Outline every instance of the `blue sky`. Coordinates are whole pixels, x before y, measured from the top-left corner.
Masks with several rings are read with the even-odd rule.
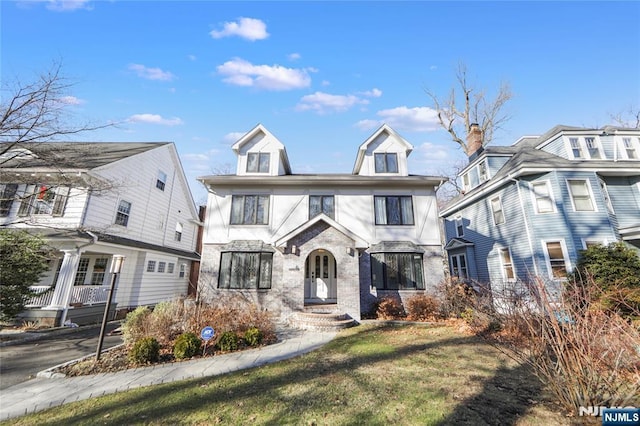
[[[640,2],[375,2],[363,1],[345,2],[81,1],[0,1],[2,80],[28,82],[60,61],[65,75],[75,83],[68,96],[69,108],[75,118],[97,123],[118,122],[118,126],[86,134],[79,141],[168,141],[175,142],[197,203],[205,201],[205,193],[194,178],[220,171],[234,171],[236,159],[229,146],[260,122],[286,146],[294,173],[351,173],[358,148],[384,121],[414,145],[409,167],[412,174],[440,175],[448,172],[466,157],[438,126],[426,88],[445,98],[454,83],[457,64],[465,62],[470,80],[492,97],[502,82],[508,82],[515,96],[506,108],[512,118],[495,137],[494,144],[511,144],[524,135],[540,135],[555,125],[603,126],[611,122],[609,115],[640,107]]]

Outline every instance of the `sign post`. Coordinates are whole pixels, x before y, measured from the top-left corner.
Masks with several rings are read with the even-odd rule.
[[[201,338],[204,340],[203,357],[206,353],[206,348],[208,341],[212,339],[215,335],[215,332],[212,326],[205,326],[201,331]]]

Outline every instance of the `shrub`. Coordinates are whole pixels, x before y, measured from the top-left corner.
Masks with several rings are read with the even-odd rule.
[[[137,364],[147,364],[159,361],[160,345],[156,339],[152,337],[143,337],[135,342],[128,354],[129,360]]]
[[[418,294],[409,298],[406,303],[407,319],[413,321],[426,321],[436,319],[439,315],[440,307],[440,303],[434,296],[423,294]]]
[[[378,318],[387,320],[392,319],[397,319],[405,317],[405,313],[403,307],[401,303],[398,299],[391,297],[385,297],[380,300],[376,312]]]
[[[640,317],[640,258],[635,251],[620,241],[607,246],[599,245],[592,246],[582,252],[569,282],[569,288],[584,289],[592,283],[597,287],[589,289],[590,300],[583,300],[587,304],[597,304],[603,309],[621,314],[625,318]]]
[[[554,296],[543,280],[537,280],[532,287],[537,298],[534,303],[515,305],[508,315],[494,318],[502,320],[502,329],[491,337],[497,339],[499,348],[521,363],[530,365],[534,373],[555,395],[562,406],[569,411],[578,412],[580,406],[637,406],[640,402],[640,354],[637,342],[640,342],[640,331],[618,314],[586,302],[592,299],[591,293],[599,291],[599,286],[594,280],[585,280],[580,289],[567,289],[560,298]]]
[[[190,358],[197,354],[201,347],[201,340],[196,334],[189,332],[180,335],[177,339],[174,345],[173,352],[175,358],[178,359]]]
[[[262,341],[263,335],[261,331],[256,327],[252,327],[247,330],[246,331],[244,335],[244,340],[248,346],[258,346]]]
[[[141,306],[132,311],[127,314],[122,325],[123,341],[124,339],[125,344],[132,344],[144,337],[149,335],[151,331],[150,325],[147,320],[152,311],[147,307]]]
[[[478,305],[478,295],[471,286],[463,282],[458,281],[454,279],[450,279],[442,282],[438,287],[438,292],[441,296],[441,304],[440,302],[441,315],[446,318],[458,318],[469,309],[475,309]]]
[[[234,351],[238,349],[238,345],[239,341],[238,336],[234,332],[230,331],[226,331],[222,333],[217,343],[218,348],[223,351]]]

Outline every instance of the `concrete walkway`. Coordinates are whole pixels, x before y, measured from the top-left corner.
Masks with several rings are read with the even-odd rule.
[[[335,332],[306,331],[286,328],[278,331],[278,343],[258,348],[194,360],[139,368],[119,372],[75,377],[57,377],[46,370],[38,374],[38,377],[5,389],[0,396],[0,420],[5,420],[68,403],[145,386],[161,384],[180,380],[214,376],[288,359],[311,351],[324,345],[335,337]]]

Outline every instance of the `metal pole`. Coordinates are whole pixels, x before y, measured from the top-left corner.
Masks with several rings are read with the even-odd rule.
[[[101,354],[106,326],[112,301],[112,297],[114,290],[118,274],[120,271],[124,260],[124,256],[114,254],[111,267],[112,278],[109,292],[107,302],[105,308],[98,343],[96,354],[96,361],[99,361]]]
[[[104,336],[105,331],[111,305],[112,296],[118,273],[113,274],[107,301],[103,317],[98,343],[96,354],[96,361],[99,361],[103,344]]]

